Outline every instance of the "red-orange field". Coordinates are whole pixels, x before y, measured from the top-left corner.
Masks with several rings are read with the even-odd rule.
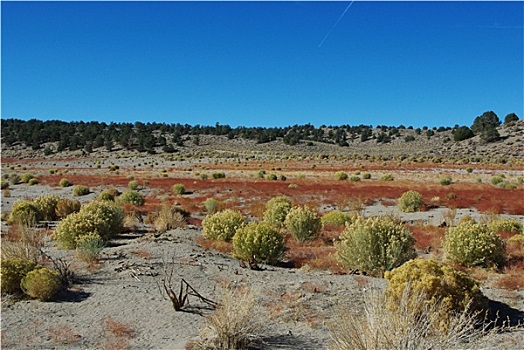
[[[484,213],[524,215],[524,186],[520,185],[515,189],[506,189],[484,183],[458,182],[446,187],[435,182],[416,182],[405,180],[386,181],[374,180],[363,180],[355,183],[322,177],[301,179],[295,178],[285,181],[274,181],[234,174],[225,179],[211,179],[203,180],[185,175],[165,178],[151,177],[141,174],[134,179],[142,186],[156,190],[156,193],[167,195],[171,202],[175,201],[188,210],[200,209],[203,201],[210,197],[226,201],[228,207],[235,207],[243,211],[257,203],[264,203],[275,195],[289,196],[298,204],[306,204],[317,208],[323,205],[336,206],[352,198],[357,198],[366,206],[378,199],[393,201],[410,189],[422,193],[426,205],[433,205],[432,198],[439,198],[439,205],[451,208],[474,208]],[[69,173],[64,175],[45,175],[38,177],[39,183],[56,186],[64,176],[73,184],[80,184],[89,186],[126,187],[130,179],[123,175],[111,174],[75,174]],[[176,197],[172,192],[172,186],[178,182],[184,185],[188,194]],[[157,206],[154,197],[147,197],[145,206]],[[147,184],[143,185],[147,179]],[[290,186],[292,182],[295,186]]]

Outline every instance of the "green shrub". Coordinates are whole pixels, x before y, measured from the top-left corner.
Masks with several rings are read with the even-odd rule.
[[[269,180],[274,181],[278,180],[278,178],[276,174],[270,174],[266,176],[266,179]]]
[[[104,241],[108,241],[121,231],[123,224],[124,213],[123,208],[109,201],[95,201],[81,207],[80,211],[69,215],[59,223],[54,233],[54,237],[61,249],[72,249],[76,248],[78,238],[93,232],[97,233]]]
[[[21,181],[21,180],[20,176],[15,173],[14,173],[10,175],[10,180],[11,184],[15,185],[20,183]]]
[[[441,185],[450,185],[452,182],[452,178],[448,176],[444,176],[442,177],[441,177],[439,182],[440,182]]]
[[[104,200],[115,201],[115,200],[121,193],[115,188],[110,188],[101,192],[97,199],[98,200]]]
[[[9,223],[22,225],[31,227],[35,226],[37,222],[41,220],[41,216],[39,211],[36,205],[32,201],[26,200],[16,200],[13,205],[12,210],[9,216]]]
[[[129,181],[127,188],[130,190],[137,190],[138,188],[138,182],[135,180],[131,180],[133,181]]]
[[[20,179],[22,183],[27,183],[32,179],[35,177],[31,174],[29,173],[25,173],[20,176]]]
[[[5,180],[2,179],[0,183],[1,183],[0,188],[0,189],[4,190],[3,189],[9,188],[9,183]]]
[[[53,221],[57,219],[56,211],[57,205],[60,199],[59,195],[53,194],[49,194],[45,195],[39,196],[34,199],[33,203],[37,208],[39,213],[42,220]]]
[[[88,186],[80,185],[77,185],[73,186],[73,196],[77,197],[80,196],[88,195],[90,192],[90,190]]]
[[[223,172],[213,172],[212,174],[212,178],[215,179],[217,179],[226,178],[226,174]]]
[[[59,273],[43,267],[30,271],[23,279],[20,284],[23,292],[33,298],[43,301],[51,300],[62,288],[62,282]]]
[[[64,178],[62,178],[59,182],[59,186],[62,187],[69,187],[71,185],[68,179]]]
[[[461,313],[469,307],[472,312],[477,311],[486,310],[488,306],[487,298],[483,296],[476,282],[466,274],[444,263],[431,259],[416,259],[407,262],[401,266],[385,273],[385,277],[388,282],[386,293],[388,300],[389,307],[394,309],[401,299],[408,285],[413,292],[424,294],[428,304],[441,303],[445,312],[454,313]]]
[[[486,267],[494,265],[500,266],[504,262],[505,248],[505,244],[501,237],[486,225],[477,223],[471,220],[461,221],[456,227],[450,228],[444,238],[443,246],[446,259],[469,267],[474,266],[481,266]]]
[[[519,233],[523,233],[523,226],[518,220],[514,219],[510,220],[511,219],[493,219],[488,222],[488,227],[496,233],[499,234],[503,232]]]
[[[8,259],[3,259],[1,262],[1,288],[2,294],[17,294],[22,292],[20,285],[22,278],[24,277],[37,266],[33,261],[27,259],[17,258],[12,258]]]
[[[200,179],[202,180],[206,180],[208,179],[208,175],[204,173],[201,173],[199,176]]]
[[[29,180],[28,183],[29,186],[33,186],[37,184],[38,184],[38,180],[35,178],[33,178]]]
[[[394,180],[394,176],[391,174],[387,174],[383,175],[380,179],[382,181],[392,181]]]
[[[57,218],[62,219],[73,213],[79,212],[81,208],[81,203],[77,200],[73,200],[65,198],[60,198],[56,204],[55,213]]]
[[[321,219],[321,221],[323,226],[329,225],[336,226],[343,226],[347,223],[350,223],[352,220],[351,216],[347,213],[343,212],[339,210],[334,210],[324,214]]]
[[[250,266],[256,265],[258,263],[276,264],[282,257],[285,246],[283,236],[272,226],[265,222],[257,223],[253,222],[248,225],[242,227],[237,230],[233,238],[233,253],[234,257],[244,262],[248,262]]]
[[[339,171],[335,173],[335,176],[336,180],[346,180],[348,179],[348,175],[347,173],[342,171]]]
[[[98,260],[102,251],[105,246],[104,240],[95,232],[91,232],[86,234],[79,237],[76,241],[76,254],[79,259],[86,262],[90,264]]]
[[[208,215],[213,214],[220,210],[220,206],[221,206],[219,201],[213,198],[207,198],[204,202],[204,207]]]
[[[316,212],[315,212],[306,206],[304,207],[295,207],[290,210],[285,219],[284,224],[286,228],[297,241],[302,242],[314,238],[320,233],[322,225],[321,220]]]
[[[354,182],[359,182],[361,180],[359,176],[355,175],[352,175],[349,179],[349,181]]]
[[[414,212],[418,211],[420,207],[423,203],[423,198],[421,194],[415,191],[411,190],[402,194],[398,201],[398,207],[400,211],[405,212]]]
[[[364,179],[371,179],[372,176],[370,175],[372,174],[367,172],[363,174],[362,177]]]
[[[208,216],[202,221],[203,235],[208,239],[230,242],[237,230],[245,225],[246,219],[241,212],[230,209],[223,210]]]
[[[286,217],[293,205],[293,204],[290,198],[283,196],[277,196],[270,199],[266,204],[266,208],[263,214],[263,220],[271,225],[275,226],[277,228],[281,228],[283,225]]]
[[[140,206],[144,205],[144,198],[141,194],[136,191],[132,190],[126,190],[119,198],[118,196],[118,201],[119,203],[123,203],[132,204],[136,206]]]
[[[347,268],[364,272],[379,276],[388,271],[401,265],[405,262],[416,257],[414,246],[414,240],[410,232],[398,219],[391,217],[374,217],[366,218],[359,216],[353,223],[347,226],[340,236],[340,242],[336,243],[337,257],[341,264]]]
[[[185,193],[185,187],[184,185],[179,183],[180,184],[175,184],[172,186],[172,190],[174,194],[181,195]]]
[[[490,180],[490,182],[491,184],[496,186],[502,184],[504,180],[502,176],[496,175],[498,176],[493,176]]]

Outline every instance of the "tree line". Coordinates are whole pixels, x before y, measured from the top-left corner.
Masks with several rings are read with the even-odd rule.
[[[36,150],[44,148],[46,154],[68,150],[73,151],[82,149],[89,154],[96,148],[103,147],[110,151],[117,147],[142,152],[155,153],[158,146],[166,153],[176,152],[178,147],[183,147],[185,141],[191,140],[195,144],[199,144],[201,135],[214,135],[225,136],[230,139],[238,138],[250,140],[254,140],[258,143],[266,143],[281,139],[288,145],[295,145],[301,142],[310,144],[314,141],[335,144],[345,147],[356,140],[365,141],[374,140],[378,143],[387,143],[396,138],[401,137],[401,130],[412,129],[416,135],[423,135],[429,138],[437,132],[452,130],[455,141],[461,141],[479,134],[484,142],[494,142],[500,137],[496,128],[502,123],[494,112],[489,111],[476,118],[471,128],[466,126],[423,128],[406,127],[402,125],[397,127],[378,125],[375,130],[371,125],[352,126],[348,125],[332,126],[323,125],[317,128],[310,124],[281,127],[246,127],[240,126],[235,128],[217,123],[213,126],[192,125],[176,123],[170,124],[153,122],[117,123],[108,123],[95,121],[85,122],[81,121],[67,122],[56,120],[43,121],[35,119],[25,121],[20,119],[1,119],[2,143],[8,146],[21,144]],[[513,113],[506,115],[505,124],[519,120],[518,116]],[[405,141],[409,142],[415,139],[414,135],[405,136]],[[56,143],[56,149],[50,147],[47,143]]]

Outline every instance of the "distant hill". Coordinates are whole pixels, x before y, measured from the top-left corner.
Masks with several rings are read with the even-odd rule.
[[[113,155],[147,153],[180,156],[204,155],[230,157],[249,157],[256,155],[287,157],[291,155],[384,160],[407,160],[417,162],[445,162],[466,163],[475,162],[524,164],[524,121],[515,121],[495,128],[500,136],[496,141],[486,143],[478,135],[462,141],[454,141],[454,133],[459,127],[422,128],[379,126],[322,126],[318,128],[308,124],[280,128],[230,127],[226,125],[204,126],[191,126],[186,124],[128,123],[71,122],[6,119],[1,121],[2,131],[2,156],[7,157],[77,157],[101,154]]]

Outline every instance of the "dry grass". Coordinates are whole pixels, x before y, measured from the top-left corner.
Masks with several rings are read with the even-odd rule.
[[[81,335],[77,334],[69,325],[60,325],[54,326],[49,327],[49,336],[53,343],[57,345],[70,345],[78,343],[81,339]]]
[[[216,240],[209,240],[202,236],[199,236],[196,241],[197,241],[197,245],[203,248],[203,249],[210,250],[210,249],[223,253],[228,254],[232,253],[233,247],[232,243]]]
[[[416,226],[408,226],[409,231],[411,232],[415,241],[415,248],[419,251],[423,251],[427,253],[431,253],[436,256],[438,256],[442,248],[442,240],[447,229],[434,226],[424,226],[418,225]]]
[[[143,259],[148,260],[152,258],[153,254],[149,251],[144,249],[137,248],[129,252],[132,254]]]
[[[123,323],[117,321],[110,317],[102,319],[101,323],[105,331],[113,335],[118,337],[129,338],[133,338],[135,335],[135,331],[130,326]]]
[[[502,275],[495,280],[492,284],[493,287],[508,290],[524,290],[524,261],[519,264],[515,264],[509,267],[505,267]]]
[[[218,308],[206,320],[206,324],[201,330],[197,339],[191,349],[248,349],[263,333],[269,321],[255,294],[248,289],[242,288],[236,289],[223,289],[222,298]]]
[[[412,350],[425,349],[445,350],[450,349],[476,349],[481,348],[486,336],[494,335],[495,331],[488,332],[485,327],[478,327],[476,316],[466,312],[453,316],[446,320],[448,327],[441,328],[434,325],[442,322],[443,313],[440,304],[426,304],[423,295],[410,295],[409,290],[404,293],[397,310],[391,310],[386,307],[387,301],[382,292],[375,290],[365,296],[364,310],[358,310],[342,308],[336,316],[334,321],[329,325],[332,337],[331,349],[338,350],[357,350],[408,349]]]
[[[42,255],[40,250],[44,245],[47,239],[49,239],[49,232],[45,230],[41,230],[25,226],[13,225],[9,228],[8,235],[2,236],[1,243],[1,259],[16,258],[22,258],[30,260],[36,263],[42,262]]]

